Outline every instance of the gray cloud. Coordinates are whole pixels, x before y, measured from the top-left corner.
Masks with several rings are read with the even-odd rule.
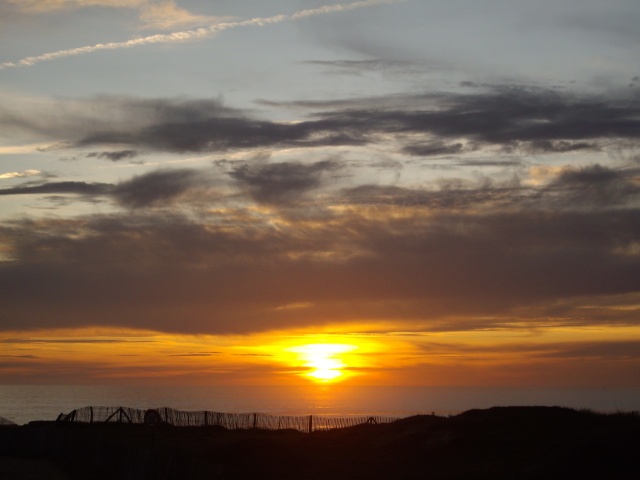
[[[175,169],[173,170],[160,170],[138,176],[117,185],[112,193],[115,198],[121,205],[131,208],[140,208],[164,205],[172,203],[182,196],[197,188],[207,185],[206,175],[201,171],[185,169]]]
[[[333,161],[321,161],[311,164],[294,163],[286,162],[280,163],[244,165],[237,167],[230,172],[231,176],[241,183],[247,185],[252,196],[257,202],[275,204],[288,202],[319,186],[321,182],[322,175],[326,172],[334,171],[340,167]]]
[[[640,170],[634,169],[616,170],[596,164],[579,168],[567,169],[563,170],[557,179],[552,182],[544,191],[550,195],[559,195],[563,202],[568,202],[576,206],[588,206],[592,208],[601,208],[608,206],[625,205],[640,198],[640,186],[637,179],[640,174]]]
[[[542,343],[535,341],[528,343],[527,342],[498,345],[459,344],[417,341],[415,345],[431,356],[440,354],[450,355],[454,352],[461,356],[472,356],[476,354],[497,353],[516,353],[526,357],[549,358],[588,358],[615,359],[636,358],[640,357],[640,341],[632,340],[628,341],[611,341],[595,342],[587,341],[568,343]]]
[[[626,324],[634,319],[625,311],[608,310],[608,315],[588,315],[583,304],[640,291],[640,259],[634,249],[640,240],[640,213],[635,209],[573,210],[530,208],[479,211],[472,205],[455,213],[449,208],[421,216],[413,205],[402,206],[403,191],[386,190],[387,208],[397,209],[398,215],[360,215],[352,202],[351,208],[310,225],[294,219],[273,226],[272,219],[229,213],[221,217],[211,216],[205,224],[176,214],[96,217],[78,222],[16,222],[4,225],[0,231],[6,251],[15,259],[0,266],[0,297],[4,313],[0,325],[5,329],[43,326],[112,325],[175,331],[228,333],[275,329],[295,325],[314,325],[358,318],[413,321],[435,330],[479,328],[534,312],[541,318],[553,319],[556,314],[577,324]],[[310,304],[303,311],[277,307],[301,303]],[[459,317],[470,319],[466,326],[458,321]],[[568,298],[575,302],[558,308]]]
[[[95,339],[73,338],[61,339],[57,338],[53,339],[31,338],[0,338],[0,344],[81,344],[126,343],[152,343],[152,340],[140,340],[118,339]]]
[[[138,156],[138,152],[134,150],[120,150],[122,151],[104,152],[93,152],[86,155],[86,157],[91,158],[107,159],[116,162],[124,160],[129,160],[134,158]]]
[[[579,151],[584,150],[589,150],[596,151],[600,149],[599,145],[595,142],[574,142],[558,140],[554,141],[547,140],[531,141],[530,148],[533,153],[562,153]]]
[[[575,358],[592,357],[605,359],[618,358],[629,358],[636,359],[640,358],[640,342],[631,340],[629,341],[611,341],[598,343],[574,344],[563,345],[564,348],[556,348],[556,351],[547,355],[549,356],[567,358]]]
[[[498,209],[503,207],[531,205],[536,194],[534,190],[523,187],[492,187],[478,188],[478,186],[461,184],[459,188],[447,186],[439,190],[414,189],[392,186],[364,185],[344,190],[345,203],[367,206],[391,206],[407,208],[414,207],[427,207],[433,210],[445,211],[466,210],[472,208],[490,207],[492,209]]]
[[[405,146],[405,152],[414,155],[454,153],[459,142],[447,144],[450,140],[465,138],[475,149],[484,144],[498,145],[505,149],[524,148],[528,151],[549,152],[564,152],[600,148],[597,141],[609,138],[621,138],[637,140],[640,136],[640,100],[633,98],[606,99],[595,96],[579,96],[552,90],[503,86],[471,94],[431,94],[341,101],[315,102],[291,102],[285,105],[325,111],[314,115],[322,119],[317,125],[338,129],[345,128],[369,134],[380,132],[392,134],[420,133],[440,139],[432,143]]]
[[[127,208],[136,209],[171,205],[182,199],[211,190],[212,180],[205,171],[188,169],[154,170],[153,171],[116,184],[80,182],[54,182],[35,185],[29,184],[11,188],[0,189],[0,195],[55,194],[75,194],[90,198],[101,197],[111,197],[119,204]]]
[[[461,143],[449,144],[445,144],[441,142],[436,142],[438,143],[410,145],[403,148],[404,152],[410,155],[417,156],[436,156],[453,155],[459,153],[463,150],[463,146]]]
[[[437,110],[389,111],[356,110],[326,115],[335,121],[349,123],[366,119],[379,127],[386,126],[389,132],[422,132],[434,134],[443,138],[458,138],[463,137],[482,142],[507,146],[515,142],[538,142],[560,140],[580,140],[616,137],[637,139],[640,135],[640,102],[633,99],[610,101],[593,98],[575,98],[555,92],[519,89],[507,89],[493,93],[469,95],[454,95],[430,98],[441,107]]]
[[[482,208],[494,213],[506,208],[531,209],[542,211],[557,209],[564,211],[572,211],[588,209],[602,211],[615,207],[635,205],[640,195],[640,186],[637,181],[640,171],[631,168],[621,169],[613,169],[596,164],[577,168],[565,168],[552,180],[547,184],[537,187],[521,185],[517,178],[501,185],[482,178],[476,183],[454,179],[441,182],[439,189],[414,189],[395,186],[363,185],[343,190],[346,203],[374,206],[422,207],[445,212],[461,211]],[[480,161],[459,163],[466,166],[521,166],[521,162],[488,162]]]
[[[501,86],[466,94],[441,93],[417,95],[397,95],[341,101],[276,103],[263,101],[263,105],[312,109],[312,116],[304,121],[284,123],[250,118],[244,112],[225,107],[216,100],[146,100],[122,98],[100,98],[84,101],[83,105],[103,106],[104,115],[89,123],[86,118],[66,112],[55,122],[46,123],[47,112],[40,116],[0,111],[0,123],[11,129],[36,132],[67,139],[72,145],[85,147],[91,145],[128,145],[128,149],[109,153],[113,158],[141,149],[181,152],[203,152],[288,146],[305,147],[348,145],[362,145],[379,141],[378,135],[395,136],[423,134],[426,141],[404,146],[404,152],[413,155],[459,154],[463,144],[472,149],[487,145],[496,145],[508,150],[521,148],[527,151],[559,153],[582,150],[599,150],[601,141],[612,138],[638,140],[640,136],[640,99],[632,97],[611,99],[596,96],[576,95],[555,90]]]
[[[110,325],[185,332],[247,332],[366,318],[372,320],[412,322],[433,330],[478,329],[536,315],[541,319],[568,318],[575,324],[629,324],[636,317],[607,304],[599,310],[583,308],[640,291],[640,225],[638,169],[591,165],[564,169],[542,185],[522,184],[517,177],[503,181],[487,178],[468,180],[453,178],[410,188],[362,183],[313,195],[345,164],[340,160],[317,162],[273,162],[265,156],[242,162],[218,162],[228,176],[217,180],[211,172],[187,169],[153,171],[113,185],[78,182],[27,184],[2,190],[0,194],[68,194],[109,197],[129,211],[71,219],[16,219],[0,224],[0,238],[7,261],[0,263],[1,329],[48,326]],[[225,109],[215,102],[121,102],[122,110],[134,112],[124,127],[105,120],[82,132],[75,145],[123,143],[134,149],[155,149],[179,152],[376,142],[396,138],[393,148],[410,155],[453,155],[485,145],[557,153],[599,148],[603,138],[638,139],[640,106],[634,99],[607,100],[548,91],[505,88],[465,95],[449,94],[420,95],[313,104],[306,122],[282,123],[250,119],[242,112]],[[243,192],[222,208],[193,210],[168,208],[179,204],[186,207],[215,198],[216,182],[234,182]],[[451,165],[520,167],[510,156],[507,161],[454,159]],[[250,201],[287,208],[257,209]],[[314,219],[289,213],[314,211]],[[310,305],[303,309],[280,308],[292,304]],[[369,168],[379,164],[374,159],[363,161]]]
[[[221,101],[212,99],[144,99],[120,96],[97,96],[88,98],[43,101],[33,105],[29,100],[20,102],[4,101],[0,107],[0,125],[3,129],[2,133],[18,136],[35,135],[38,141],[48,138],[55,142],[54,148],[59,148],[83,144],[83,139],[95,136],[108,138],[125,137],[129,135],[134,138],[147,128],[168,123],[182,124],[192,122],[200,122],[213,118],[227,118],[242,117],[242,111],[224,106]]]
[[[555,20],[562,25],[559,26],[579,29],[591,35],[597,34],[600,38],[600,41],[604,40],[609,41],[614,38],[616,41],[635,42],[640,41],[640,35],[635,27],[640,19],[640,15],[631,1],[625,6],[620,3],[620,9],[616,11],[611,11],[605,8],[601,8],[594,16],[594,12],[573,11],[569,14],[559,16]]]
[[[114,186],[110,184],[67,181],[65,182],[53,182],[37,185],[28,185],[10,188],[0,189],[0,195],[16,195],[39,194],[75,194],[92,196],[109,194]]]

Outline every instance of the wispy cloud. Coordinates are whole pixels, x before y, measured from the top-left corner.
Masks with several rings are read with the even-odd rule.
[[[41,185],[29,185],[0,190],[0,195],[42,194],[81,194],[88,195],[105,194],[113,188],[110,184],[67,181],[63,182],[46,183]]]
[[[43,173],[39,170],[35,170],[31,169],[32,170],[26,170],[18,172],[8,172],[0,174],[0,179],[21,178],[39,175]]]
[[[539,154],[566,154],[583,151],[601,152],[615,139],[634,145],[640,140],[639,125],[640,100],[632,96],[612,99],[532,88],[512,88],[505,86],[469,94],[433,93],[385,96],[352,100],[319,102],[292,102],[285,104],[310,110],[307,118],[296,122],[281,122],[252,118],[244,111],[227,107],[213,99],[141,99],[122,97],[102,97],[76,101],[52,102],[40,110],[23,112],[16,107],[0,105],[0,124],[7,132],[29,136],[46,134],[54,141],[62,140],[70,147],[110,147],[119,149],[99,157],[118,161],[139,151],[196,152],[220,152],[232,150],[281,147],[361,146],[397,139],[397,149],[410,157],[443,157],[464,154],[489,147],[508,153]]]
[[[85,156],[88,158],[108,159],[114,162],[118,162],[124,160],[130,160],[134,158],[138,155],[138,152],[134,150],[121,150],[119,151],[91,152]]]
[[[283,14],[266,17],[260,17],[242,21],[217,23],[199,28],[165,34],[157,34],[121,42],[108,42],[47,53],[40,55],[26,57],[16,62],[6,62],[0,63],[0,69],[29,66],[42,62],[54,60],[60,58],[91,53],[102,50],[114,50],[161,43],[175,43],[193,40],[199,40],[211,37],[226,30],[242,27],[260,27],[290,21],[296,21],[315,16],[346,11],[378,5],[398,3],[406,0],[365,0],[346,4],[327,5],[313,9],[302,10],[289,15]]]
[[[137,8],[150,0],[8,0],[8,3],[15,5],[21,10],[36,13],[93,6]]]
[[[203,197],[206,192],[211,189],[211,180],[205,171],[182,169],[175,170],[159,170],[150,172],[116,184],[90,182],[68,181],[37,184],[30,183],[10,188],[0,189],[0,196],[15,195],[79,195],[89,199],[104,196],[111,196],[119,205],[133,209],[171,205],[182,198],[197,195]]]
[[[209,16],[195,15],[184,9],[179,7],[174,0],[7,0],[10,4],[14,5],[20,12],[30,14],[45,14],[50,12],[71,10],[90,7],[122,8],[138,10],[141,27],[145,29],[157,29],[166,30],[180,27],[202,25],[220,20]]]

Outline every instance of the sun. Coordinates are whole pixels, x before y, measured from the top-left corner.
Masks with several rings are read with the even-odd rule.
[[[343,355],[356,349],[355,345],[326,343],[318,343],[305,345],[289,348],[291,352],[298,354],[299,358],[308,369],[303,375],[315,381],[324,383],[342,380],[345,376],[344,370],[347,366]]]

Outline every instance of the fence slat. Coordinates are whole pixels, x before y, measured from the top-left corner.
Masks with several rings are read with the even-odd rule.
[[[230,430],[257,428],[271,430],[292,429],[307,433],[311,433],[315,431],[350,427],[363,424],[389,423],[400,419],[394,417],[366,416],[343,417],[303,416],[278,416],[254,413],[225,413],[205,411],[181,411],[166,407],[155,409],[161,413],[162,421],[168,425],[177,426],[219,426]],[[74,410],[68,414],[60,414],[57,421],[84,423],[106,423],[114,420],[121,422],[126,419],[127,423],[140,424],[144,423],[145,410],[122,407],[108,407],[92,406]]]

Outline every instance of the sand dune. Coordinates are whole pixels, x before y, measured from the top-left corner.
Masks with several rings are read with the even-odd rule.
[[[0,473],[5,472],[2,478],[85,479],[370,479],[535,479],[543,478],[618,479],[640,478],[640,457],[636,454],[640,434],[640,415],[633,413],[607,415],[554,407],[502,407],[485,410],[472,410],[453,417],[415,416],[387,424],[370,424],[309,434],[296,431],[228,430],[218,427],[150,427],[126,424],[57,424],[53,422],[33,422],[25,426],[0,428]]]

